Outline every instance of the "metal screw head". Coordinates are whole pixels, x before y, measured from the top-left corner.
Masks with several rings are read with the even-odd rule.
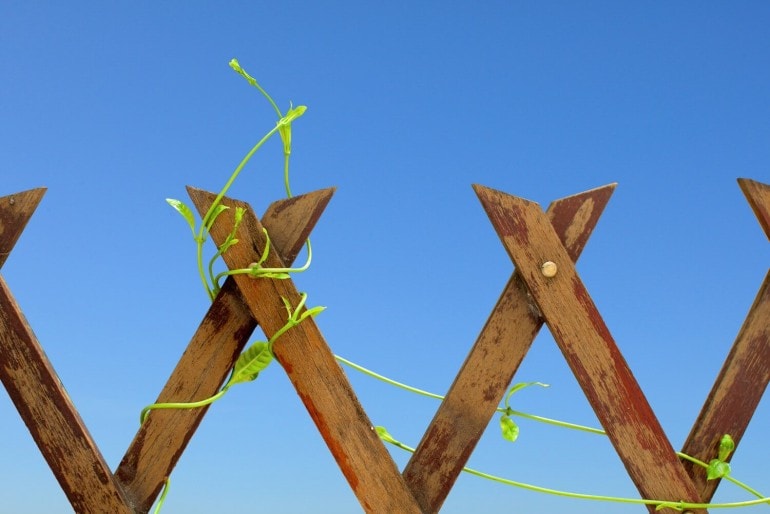
[[[541,265],[541,271],[544,276],[548,278],[552,278],[556,275],[558,270],[557,265],[551,261],[547,261]]]

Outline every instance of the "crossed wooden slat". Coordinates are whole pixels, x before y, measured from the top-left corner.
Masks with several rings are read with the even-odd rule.
[[[711,391],[684,445],[682,452],[707,462],[716,454],[721,434],[730,434],[737,445],[744,433],[770,381],[770,288],[770,272],[765,278]],[[766,235],[770,240],[770,186],[748,179],[738,179],[739,184]],[[702,499],[707,502],[712,498],[719,484],[719,480],[707,481],[705,470],[685,461],[685,468],[693,480]]]
[[[16,406],[73,507],[79,513],[122,513],[147,512],[205,413],[205,409],[154,412],[141,427],[114,475],[110,471],[4,282],[0,283],[0,376]],[[298,343],[275,352],[286,370],[311,370],[315,375],[289,373],[318,426],[363,506],[372,512],[382,508],[392,512],[419,512],[394,463],[377,437],[338,365],[311,319],[301,324],[303,337],[288,335],[300,332],[292,329],[281,341]],[[285,322],[285,311],[280,296],[284,296],[296,304],[298,296],[291,281],[276,282],[282,289],[261,305],[261,298],[245,301],[234,281],[228,280],[212,305],[160,396],[159,401],[190,401],[205,398],[215,393],[256,326],[255,317],[248,307],[249,303],[258,305],[259,318],[268,337]],[[292,262],[332,194],[331,189],[274,203],[263,219],[272,236],[273,248],[268,265],[279,267]],[[35,194],[25,193],[4,198],[0,206],[2,225],[0,249],[7,255],[42,195],[41,190]],[[239,251],[255,253],[258,246],[252,236],[263,237],[260,223],[249,208],[243,227],[252,229],[239,234]],[[317,387],[322,393],[307,397]],[[215,234],[219,235],[221,226],[217,224]]]
[[[675,501],[706,502],[712,498],[719,481],[707,481],[702,468],[680,463],[588,293],[574,269],[573,260],[537,204],[480,186],[474,187],[505,248],[542,313],[556,341],[642,497]],[[770,343],[768,278],[766,279],[682,451],[707,462],[716,456],[720,437],[728,432],[738,444],[770,379]],[[766,233],[770,238],[770,186],[742,178],[739,182]],[[548,261],[556,263],[558,271],[554,277],[545,276],[543,265]]]
[[[514,375],[543,323],[517,271],[512,275],[465,362],[405,469],[404,474],[424,512],[437,512],[441,506],[500,403]],[[614,189],[614,184],[555,201],[548,209],[548,216],[572,259],[578,259]]]
[[[475,190],[517,268],[402,476],[380,441],[312,318],[285,333],[273,347],[277,356],[365,511],[370,512],[437,512],[469,457],[535,337],[545,320],[642,496],[657,499],[708,501],[719,483],[706,480],[701,468],[681,465],[573,266],[614,189],[614,184],[554,202],[545,214],[536,204],[477,185]],[[76,512],[147,513],[207,409],[154,411],[138,431],[115,474],[111,473],[0,276],[0,377]],[[258,322],[268,337],[283,326],[287,315],[281,297],[296,305],[300,296],[291,280],[251,279],[242,274],[226,281],[157,401],[195,401],[216,393]],[[713,457],[721,434],[729,432],[738,443],[767,385],[770,366],[767,327],[770,291],[767,277],[683,451],[706,461]],[[265,241],[261,223],[269,230],[273,247],[266,266],[281,267],[293,261],[332,195],[329,189],[272,204],[260,223],[246,203],[224,198],[225,205],[246,207],[247,214],[237,236],[240,242],[224,255],[229,268],[243,268],[260,257]],[[0,267],[44,192],[35,190],[0,198]],[[739,183],[770,238],[770,187],[743,179]],[[205,212],[215,195],[189,188],[198,211]],[[211,236],[219,245],[231,228],[222,219],[213,226]],[[557,263],[558,273],[546,278],[540,266],[547,260]]]

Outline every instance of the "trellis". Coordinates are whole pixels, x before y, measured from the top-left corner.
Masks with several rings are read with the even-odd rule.
[[[473,187],[516,268],[405,470],[400,472],[381,441],[312,317],[285,333],[274,346],[275,353],[364,510],[373,513],[437,513],[477,443],[542,325],[547,325],[642,497],[674,501],[709,502],[720,480],[707,481],[703,468],[679,460],[574,267],[613,191],[614,184],[557,200],[545,212],[535,203],[478,185]],[[115,472],[110,470],[4,281],[0,275],[0,379],[76,513],[147,513],[208,409],[154,411],[140,427]],[[254,279],[239,274],[226,280],[156,401],[191,402],[216,394],[258,323],[268,338],[285,324],[284,297],[296,306],[300,297],[292,280]],[[722,434],[729,433],[738,444],[770,380],[770,294],[767,275],[682,451],[705,462],[714,457]],[[244,202],[225,198],[224,205],[245,207],[246,214],[236,236],[240,242],[223,255],[229,269],[243,268],[260,258],[265,247],[264,226],[273,242],[265,267],[285,267],[293,262],[334,192],[330,188],[273,203],[260,220]],[[36,189],[0,198],[0,268],[4,263],[46,190]],[[770,186],[742,178],[739,183],[766,234],[770,237]],[[188,187],[195,207],[204,214],[216,195]],[[224,216],[212,226],[211,237],[219,246],[232,228]]]

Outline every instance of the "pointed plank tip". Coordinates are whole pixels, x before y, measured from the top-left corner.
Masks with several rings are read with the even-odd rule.
[[[743,178],[736,179],[742,191],[768,239],[770,239],[770,185],[765,184],[751,179]]]
[[[0,268],[4,264],[46,191],[48,188],[41,187],[9,195],[0,197]]]
[[[515,196],[499,190],[478,184],[472,184],[472,186],[483,206],[486,210],[493,203],[499,204],[504,202],[523,205],[540,208],[540,204],[534,201],[521,197]]]
[[[300,251],[335,192],[337,187],[330,187],[272,202],[262,218],[262,223],[271,233],[271,240],[283,249],[280,253],[280,257],[283,262],[292,262]],[[192,201],[202,217],[217,195],[191,186],[185,186]],[[252,208],[248,203],[225,197],[230,202],[240,205],[253,212]],[[273,230],[280,227],[278,231]]]
[[[0,204],[4,206],[7,205],[11,205],[11,206],[20,204],[33,211],[37,206],[48,189],[45,187],[39,187],[0,197]]]

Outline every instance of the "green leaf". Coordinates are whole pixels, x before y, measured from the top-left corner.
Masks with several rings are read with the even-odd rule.
[[[281,299],[287,312],[288,317],[292,317],[292,306],[288,299],[286,297],[282,296],[281,295]]]
[[[267,367],[273,361],[273,354],[267,342],[259,341],[252,345],[240,355],[235,364],[232,376],[228,382],[228,386],[234,384],[252,381],[256,379],[259,373]]]
[[[503,438],[511,442],[515,442],[519,435],[519,427],[509,416],[503,415],[500,419],[500,424]]]
[[[182,215],[187,222],[192,232],[194,237],[196,236],[195,231],[195,217],[192,210],[188,206],[182,202],[178,200],[172,199],[166,199],[167,203],[178,212]]]
[[[218,204],[213,211],[207,221],[206,226],[206,230],[210,232],[210,230],[218,216],[224,211],[229,209],[229,207],[221,204]]]
[[[277,124],[279,127],[288,125],[298,118],[302,116],[306,111],[307,107],[303,105],[299,105],[301,106],[294,107],[289,110],[284,117],[279,120]]]
[[[304,320],[305,318],[310,317],[314,317],[327,308],[324,306],[315,306],[303,312],[299,319],[300,322]]]
[[[379,438],[386,442],[393,443],[398,443],[388,432],[383,426],[376,426],[375,430]]]
[[[725,434],[721,439],[720,442],[718,454],[718,460],[723,461],[727,460],[729,456],[735,448],[735,444],[732,438],[729,434]]]
[[[245,209],[242,207],[236,207],[234,217],[234,226],[238,226],[241,222],[245,213]]]
[[[247,73],[240,65],[237,59],[233,58],[229,63],[229,66],[235,71],[243,77],[252,85],[256,87],[257,85],[256,80]]]
[[[539,386],[545,388],[551,387],[549,386],[551,385],[540,382],[527,382],[523,383],[518,383],[513,385],[509,390],[505,398],[505,404],[508,408],[510,398],[514,393],[522,389],[533,386]]]
[[[707,468],[707,479],[712,480],[721,478],[725,477],[729,475],[731,471],[730,465],[729,464],[718,459],[713,459],[709,464]]]
[[[219,248],[219,252],[220,254],[224,254],[228,249],[239,242],[240,241],[236,238],[227,238]]]

